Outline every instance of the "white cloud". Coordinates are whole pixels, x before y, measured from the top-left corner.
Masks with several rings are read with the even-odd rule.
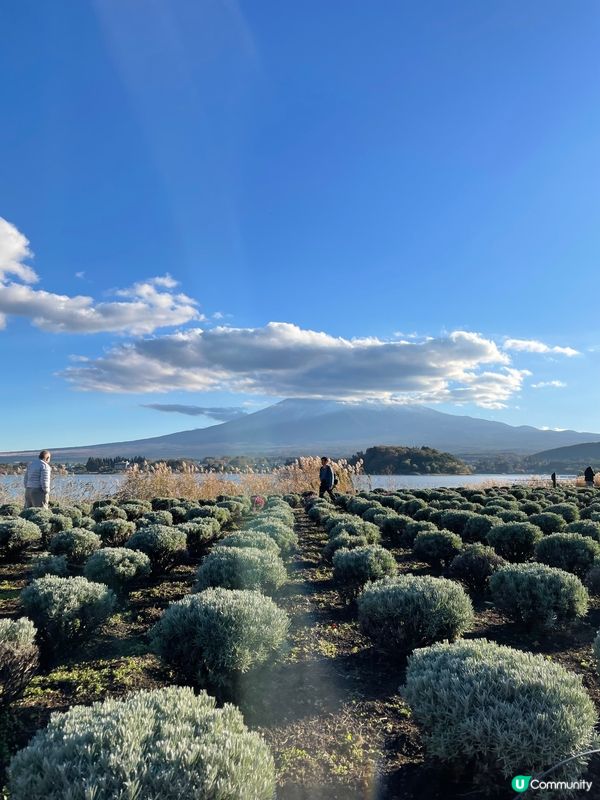
[[[222,422],[232,421],[248,414],[244,408],[238,407],[213,407],[179,404],[166,404],[152,403],[150,404],[143,404],[142,407],[168,413],[177,413],[190,416],[204,416]]]
[[[559,380],[551,380],[549,381],[541,381],[535,384],[531,384],[531,388],[535,389],[550,388],[564,388],[568,385],[564,382]]]
[[[24,262],[32,257],[27,238],[13,225],[0,216],[0,282],[4,281],[7,275],[11,275],[26,283],[34,283],[38,281],[38,277],[34,270]]]
[[[80,389],[108,392],[149,392],[223,390],[284,397],[309,397],[351,399],[377,398],[405,402],[437,402],[474,403],[485,408],[501,408],[520,387],[527,372],[512,368],[508,356],[500,351],[495,343],[477,334],[461,331],[418,343],[379,340],[375,338],[345,339],[320,332],[302,329],[290,323],[273,322],[261,328],[231,328],[222,326],[209,330],[196,329],[141,340],[119,346],[100,358],[67,369],[64,375]],[[482,365],[495,365],[496,369],[481,370]]]
[[[85,277],[85,271],[79,271],[75,273],[75,277],[79,279],[84,279]]]
[[[563,355],[569,357],[577,356],[580,352],[570,347],[551,346],[537,340],[530,340],[509,338],[505,340],[503,345],[504,349],[522,352],[526,352],[544,354],[552,354]]]
[[[20,316],[31,320],[32,324],[44,330],[57,333],[93,333],[108,332],[141,335],[151,333],[160,327],[177,326],[200,318],[196,301],[181,293],[172,293],[177,283],[169,274],[141,281],[126,289],[116,290],[115,295],[123,300],[97,302],[91,297],[83,295],[68,296],[34,288],[30,285],[38,280],[37,274],[23,262],[32,255],[26,238],[11,224],[0,217],[0,329],[5,328],[9,316]],[[76,277],[84,277],[81,271]]]

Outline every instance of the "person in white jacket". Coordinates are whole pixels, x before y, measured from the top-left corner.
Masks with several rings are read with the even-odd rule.
[[[52,454],[46,450],[44,450],[39,453],[39,458],[29,463],[24,477],[25,495],[25,508],[32,507],[48,508],[51,477],[51,468],[49,462]]]

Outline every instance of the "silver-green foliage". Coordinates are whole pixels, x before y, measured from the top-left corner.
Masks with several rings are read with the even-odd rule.
[[[54,575],[64,577],[68,576],[69,572],[69,568],[67,560],[64,555],[53,555],[47,552],[43,552],[34,557],[31,562],[31,568],[30,570],[32,578],[38,578],[47,575]]]
[[[462,541],[459,535],[447,530],[440,530],[433,532],[420,532],[416,537],[413,546],[413,552],[415,557],[429,564],[434,568],[438,568],[443,565],[447,565],[462,549]]]
[[[466,587],[475,593],[482,593],[486,590],[490,576],[508,562],[497,554],[493,548],[479,543],[475,543],[467,546],[453,559],[450,565],[450,576],[454,579],[461,581]]]
[[[32,619],[45,645],[52,649],[58,649],[69,640],[87,637],[109,617],[115,605],[115,594],[103,584],[91,582],[82,577],[61,577],[50,575],[35,580],[25,588],[21,594],[21,601],[27,616]]]
[[[121,546],[129,537],[135,533],[136,527],[134,522],[121,519],[112,519],[99,522],[94,524],[93,530],[101,539],[104,546]]]
[[[591,538],[577,533],[557,533],[546,536],[536,545],[535,552],[536,561],[571,572],[581,577],[587,573],[596,560],[600,560],[600,544]]]
[[[49,543],[49,549],[52,554],[57,556],[64,555],[70,564],[79,565],[83,564],[90,555],[101,547],[102,543],[100,538],[96,533],[80,528],[74,528],[70,530],[55,534],[51,539]]]
[[[454,639],[470,628],[474,617],[472,603],[462,586],[451,580],[426,576],[402,575],[367,585],[358,599],[358,616],[361,630],[381,648],[402,653],[444,639]]]
[[[238,709],[228,704],[218,709],[213,698],[203,692],[197,695],[187,687],[169,687],[131,694],[123,699],[109,699],[89,706],[76,706],[65,713],[53,714],[47,727],[36,734],[30,744],[13,758],[10,768],[10,793],[12,800],[152,800],[273,800],[275,787],[274,763],[268,747],[257,733],[248,731]]]
[[[7,558],[14,556],[39,543],[42,538],[42,534],[38,526],[32,522],[18,517],[8,517],[0,519],[0,557]]]
[[[369,545],[368,544],[366,537],[353,535],[349,533],[344,532],[329,540],[323,550],[323,559],[326,561],[331,561],[336,551],[342,548],[349,550]]]
[[[506,779],[520,773],[538,773],[576,753],[587,750],[593,740],[597,711],[582,685],[581,677],[538,655],[479,639],[451,644],[441,643],[413,652],[408,661],[406,683],[403,693],[412,709],[414,718],[422,729],[427,754],[448,763],[462,772],[469,771],[484,785],[499,779]],[[566,769],[569,778],[574,779],[585,763],[585,759],[570,762]]]
[[[591,538],[596,541],[600,541],[600,523],[587,519],[582,519],[571,523],[569,523],[565,529],[565,532],[570,533],[577,533]]]
[[[209,517],[204,518],[197,518],[190,522],[184,522],[177,525],[177,530],[184,532],[187,538],[187,545],[190,555],[194,557],[198,557],[203,554],[212,542],[219,536],[221,528],[220,524],[215,518]]]
[[[168,571],[185,558],[187,552],[186,548],[187,544],[186,534],[178,528],[159,525],[149,525],[132,535],[124,545],[128,548],[141,551],[148,555],[152,564],[153,573],[158,574]]]
[[[119,595],[126,594],[136,582],[148,576],[151,571],[151,565],[149,557],[143,552],[126,548],[111,547],[99,549],[89,557],[85,565],[84,574],[88,580],[106,584]]]
[[[293,554],[298,548],[298,538],[292,527],[281,520],[274,517],[270,518],[265,515],[260,515],[246,525],[244,530],[263,533],[267,535],[273,539],[279,547],[282,557],[287,557]]]
[[[532,556],[536,544],[542,539],[542,531],[535,525],[527,522],[503,523],[492,527],[487,534],[488,543],[504,558],[512,562],[520,562],[524,561]]]
[[[18,699],[33,676],[37,668],[39,651],[35,641],[36,631],[32,621],[23,617],[16,620],[0,619],[0,707],[4,707]]]
[[[266,594],[272,594],[287,581],[287,572],[281,559],[276,553],[254,547],[218,547],[214,548],[198,568],[195,592],[211,587],[221,587],[229,589],[237,589],[258,590]]]
[[[219,546],[224,547],[247,547],[256,548],[269,551],[277,555],[281,554],[279,548],[275,541],[266,534],[256,531],[236,531],[227,536],[219,542]]]
[[[333,578],[340,596],[347,601],[353,600],[369,581],[376,581],[386,577],[394,576],[397,571],[397,564],[392,554],[384,548],[378,545],[369,545],[352,549],[338,549],[333,556]]]
[[[109,504],[100,506],[93,508],[91,515],[96,522],[100,522],[112,519],[127,519],[127,513],[121,508],[111,503]]]
[[[494,603],[514,620],[531,627],[550,627],[572,621],[587,614],[588,605],[588,592],[580,580],[575,575],[560,569],[535,563],[509,565],[498,570],[490,579],[490,590]]]
[[[214,588],[187,596],[169,606],[150,632],[152,644],[161,659],[174,668],[182,678],[196,684],[232,688],[238,676],[278,656],[285,647],[289,622],[288,615],[269,598],[256,591],[249,591]]]

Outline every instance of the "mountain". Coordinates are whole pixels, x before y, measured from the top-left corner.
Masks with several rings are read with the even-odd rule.
[[[129,457],[141,455],[151,459],[170,458],[194,458],[239,454],[269,454],[292,455],[329,453],[333,456],[347,456],[377,444],[415,446],[426,445],[458,455],[482,453],[512,452],[527,455],[546,448],[578,444],[593,441],[600,442],[600,434],[542,430],[527,426],[516,427],[494,421],[440,412],[426,407],[379,403],[353,403],[300,399],[287,399],[265,409],[221,424],[140,440],[66,448],[51,448],[52,442],[40,442],[40,448],[49,447],[58,461],[85,461],[90,456],[114,456]],[[0,452],[0,462],[29,459],[35,451]]]
[[[584,443],[550,449],[528,456],[525,460],[525,464],[535,470],[554,471],[567,473],[574,472],[582,472],[589,464],[596,470],[600,470],[600,442],[587,442]]]

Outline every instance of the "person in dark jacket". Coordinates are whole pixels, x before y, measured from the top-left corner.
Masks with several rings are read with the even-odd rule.
[[[591,466],[588,466],[584,472],[584,479],[587,487],[588,486],[594,487],[594,480],[595,474]]]
[[[319,497],[323,498],[326,493],[330,495],[331,501],[335,501],[335,496],[333,492],[333,488],[335,484],[335,474],[328,457],[321,457],[321,466],[319,476],[320,481],[319,492]]]

